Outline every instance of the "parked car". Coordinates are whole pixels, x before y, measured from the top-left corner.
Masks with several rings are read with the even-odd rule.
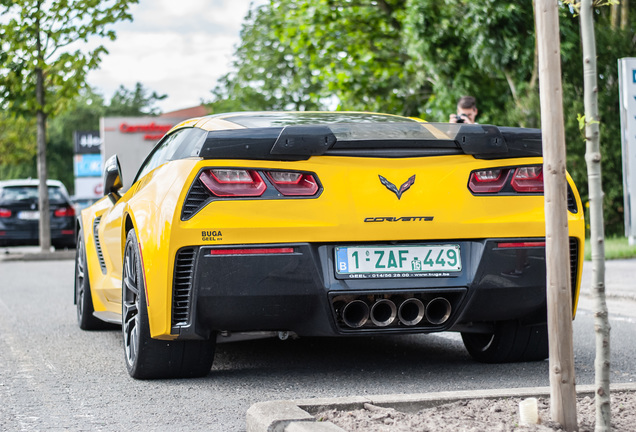
[[[117,155],[105,163],[104,198],[81,212],[78,225],[75,295],[79,327],[89,330],[114,322],[122,325],[126,368],[133,378],[201,376],[211,371],[216,342],[267,335],[281,337],[392,335],[449,331],[460,332],[468,352],[479,362],[505,362],[539,360],[547,358],[545,226],[540,130],[479,125],[427,123],[414,119],[382,114],[341,112],[254,112],[215,115],[190,120],[177,125],[158,143],[141,166],[130,188],[125,192]],[[580,197],[569,175],[567,196],[573,317],[576,310],[583,256],[584,221]]]
[[[39,245],[39,223],[40,215],[38,197],[39,179],[17,179],[13,180],[0,181],[0,245],[6,246],[25,245]],[[58,180],[47,180],[50,210],[51,244],[57,248],[74,248],[76,239],[75,226],[76,215],[65,186]]]

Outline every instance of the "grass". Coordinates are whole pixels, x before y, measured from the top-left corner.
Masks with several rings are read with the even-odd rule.
[[[605,260],[636,258],[636,245],[629,245],[628,238],[622,237],[605,238]],[[589,239],[586,239],[585,244],[585,260],[591,260],[591,248]]]

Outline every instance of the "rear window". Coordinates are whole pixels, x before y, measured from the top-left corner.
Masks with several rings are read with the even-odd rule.
[[[249,128],[278,127],[290,125],[313,124],[355,123],[417,122],[415,120],[404,117],[372,113],[340,112],[272,112],[268,113],[248,113],[244,115],[234,115],[221,118],[224,120]]]
[[[2,189],[0,193],[0,199],[7,202],[34,201],[38,200],[38,186],[7,186]],[[53,203],[63,203],[67,201],[61,189],[56,186],[48,186],[49,197],[49,201]]]

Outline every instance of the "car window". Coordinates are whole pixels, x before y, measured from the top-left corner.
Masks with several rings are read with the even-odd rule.
[[[146,175],[146,174],[166,161],[165,154],[167,150],[170,145],[178,136],[180,131],[177,132],[168,136],[164,137],[164,139],[158,143],[156,147],[152,151],[141,166],[135,179],[135,181],[140,178]]]
[[[368,113],[336,112],[325,113],[307,112],[292,113],[280,112],[266,112],[262,113],[252,113],[244,115],[237,115],[229,116],[223,119],[248,128],[277,127],[290,125],[313,124],[354,123],[418,122],[416,120],[409,118],[391,115]]]
[[[152,151],[142,165],[134,181],[136,181],[157,167],[168,161],[192,156],[197,154],[196,148],[200,146],[204,140],[207,133],[201,129],[195,128],[184,129],[178,130],[161,140]]]
[[[38,199],[38,186],[5,186],[0,193],[0,199],[7,202],[10,201],[14,202],[27,201],[33,201]],[[49,186],[48,189],[49,197],[49,201],[53,203],[64,203],[66,200],[62,191],[59,187],[53,186]]]

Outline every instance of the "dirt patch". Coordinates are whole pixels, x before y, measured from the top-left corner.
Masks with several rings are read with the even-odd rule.
[[[350,411],[329,410],[316,414],[318,421],[329,421],[349,432],[359,431],[372,432],[452,432],[460,431],[469,432],[507,432],[511,431],[536,432],[563,431],[558,424],[550,420],[549,398],[538,398],[538,405],[541,424],[526,426],[519,425],[519,402],[524,398],[504,398],[500,399],[480,399],[460,401],[422,410],[416,413],[404,413],[391,408],[378,407],[370,404],[365,404],[365,409]],[[611,422],[613,431],[636,431],[636,392],[616,392],[611,394]],[[593,398],[586,396],[577,400],[577,416],[580,432],[593,432],[595,421],[595,403]]]

